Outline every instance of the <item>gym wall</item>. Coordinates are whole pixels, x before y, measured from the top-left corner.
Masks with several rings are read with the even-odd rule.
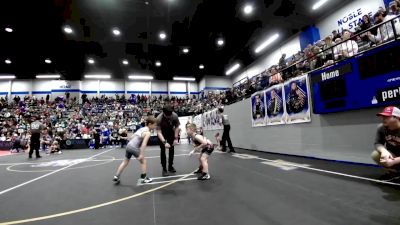
[[[303,124],[286,125],[272,126],[253,128],[251,124],[250,104],[250,99],[245,100],[225,107],[225,112],[229,117],[231,124],[231,138],[234,147],[270,152],[313,157],[336,160],[365,163],[373,163],[370,157],[373,147],[376,129],[379,123],[379,118],[376,117],[376,113],[382,110],[378,108],[323,115],[312,114],[312,122]],[[214,140],[214,134],[222,131],[205,131],[206,136]]]

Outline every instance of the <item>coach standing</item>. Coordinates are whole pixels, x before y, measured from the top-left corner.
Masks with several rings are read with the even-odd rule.
[[[172,106],[168,105],[163,107],[163,111],[157,118],[157,133],[161,150],[161,164],[163,169],[162,174],[164,176],[168,176],[168,172],[175,173],[176,171],[173,166],[174,156],[174,147],[178,142],[179,128],[180,124],[178,116],[173,110]],[[168,171],[167,173],[166,156],[166,149],[169,149],[168,167]]]
[[[32,120],[30,128],[31,136],[30,141],[30,145],[29,158],[32,158],[33,151],[35,150],[36,156],[36,158],[41,158],[40,153],[39,155],[40,141],[40,135],[43,128],[43,124],[41,122],[37,121],[36,116],[32,116],[31,118]]]

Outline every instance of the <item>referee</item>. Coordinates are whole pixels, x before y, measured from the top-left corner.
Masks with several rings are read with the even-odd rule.
[[[225,152],[226,152],[226,142],[228,142],[228,146],[230,150],[229,152],[231,153],[235,153],[235,151],[232,144],[230,136],[230,123],[228,117],[228,115],[224,114],[223,115],[224,110],[222,107],[218,109],[218,111],[220,115],[221,121],[223,125],[223,133],[221,142],[222,151]]]
[[[178,142],[179,128],[180,124],[178,116],[173,110],[171,106],[169,104],[163,108],[163,112],[158,115],[157,119],[157,132],[159,140],[161,150],[161,154],[162,176],[169,176],[168,172],[175,173],[176,171],[173,166],[174,156],[174,147]],[[166,149],[169,149],[168,167],[168,171],[167,173],[166,156]]]
[[[37,121],[37,116],[32,116],[31,118],[32,120],[30,128],[31,136],[30,141],[30,145],[29,158],[32,158],[33,151],[35,150],[36,156],[36,158],[41,158],[40,153],[39,155],[40,141],[40,135],[43,128],[43,124],[41,122]]]

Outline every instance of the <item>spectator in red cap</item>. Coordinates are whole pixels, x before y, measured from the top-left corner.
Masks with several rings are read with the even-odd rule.
[[[375,143],[375,149],[372,153],[371,157],[377,164],[383,166],[386,172],[380,179],[388,181],[400,178],[400,175],[397,169],[400,169],[400,109],[393,106],[388,106],[380,113],[376,115],[382,118],[382,124],[379,125],[377,131]]]

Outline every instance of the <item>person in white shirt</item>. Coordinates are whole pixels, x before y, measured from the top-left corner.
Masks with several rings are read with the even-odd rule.
[[[345,41],[341,44],[340,45],[339,50],[338,52],[334,52],[335,56],[335,59],[337,54],[342,57],[347,58],[351,57],[358,53],[358,45],[355,41],[350,39],[351,35],[351,32],[348,30],[343,30],[342,40]]]
[[[383,23],[383,24],[379,26],[378,30],[377,35],[373,37],[373,38],[377,40],[378,43],[382,43],[392,39],[394,38],[395,33],[394,29],[395,27],[397,34],[400,34],[400,26],[399,19],[392,20],[394,21],[392,22],[387,22],[395,18],[397,16],[392,15],[388,15],[384,16],[382,12],[378,12],[374,15],[374,20],[376,25],[377,24]],[[394,26],[394,28],[393,29],[393,24]]]
[[[334,58],[335,60],[339,60],[342,59],[341,50],[341,45],[339,43],[342,41],[341,38],[336,38],[334,41],[334,49],[333,47]]]
[[[358,45],[355,41],[350,39],[351,35],[351,32],[348,30],[344,30],[342,36],[342,38],[344,42],[334,47],[334,56],[336,60],[339,60],[343,58],[348,58],[353,56],[358,53]],[[335,40],[335,43],[337,43],[337,40]]]

